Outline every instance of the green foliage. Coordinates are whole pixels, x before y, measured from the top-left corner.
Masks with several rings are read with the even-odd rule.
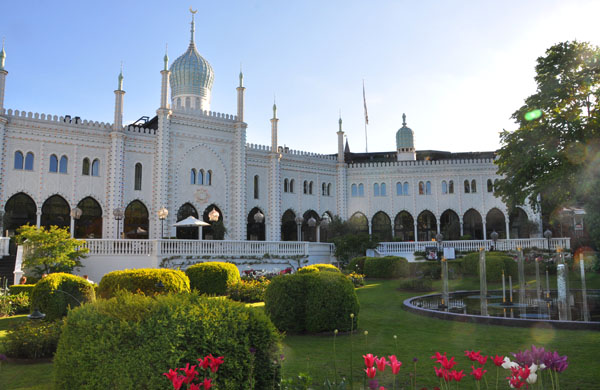
[[[350,272],[352,273],[346,274],[346,276],[353,284],[355,288],[364,286],[364,281],[365,275],[354,272]]]
[[[24,293],[20,293],[18,294],[4,295],[0,295],[0,317],[10,316],[16,314],[21,314],[29,312],[29,301],[30,303],[29,295]]]
[[[424,292],[428,292],[433,290],[432,283],[432,279],[427,278],[422,278],[420,279],[407,279],[400,282],[399,289],[407,291]]]
[[[535,80],[538,88],[512,116],[519,128],[513,132],[503,131],[500,136],[502,147],[497,154],[498,174],[503,177],[494,188],[510,208],[528,202],[534,207],[540,206],[540,198],[544,220],[552,222],[555,213],[565,206],[581,205],[586,209],[588,221],[600,222],[600,169],[600,48],[584,42],[571,41],[559,43],[549,48],[543,57],[537,59]],[[600,223],[588,223],[590,235],[596,246],[600,246]],[[533,120],[526,114],[539,109],[542,116]]]
[[[226,295],[228,287],[233,284],[239,283],[241,279],[237,266],[231,263],[219,262],[207,262],[193,265],[186,269],[186,273],[189,278],[192,289],[204,294]]]
[[[84,303],[95,301],[95,291],[93,286],[87,281],[81,277],[65,273],[54,273],[45,277],[38,282],[31,293],[31,309],[37,309],[46,315],[46,319],[50,321],[61,318],[66,315],[69,309]]]
[[[252,380],[256,389],[270,389],[272,383],[279,381],[278,346],[281,337],[263,312],[226,299],[202,297],[195,293],[148,296],[136,294],[122,294],[109,300],[100,300],[72,311],[67,316],[54,360],[55,389],[103,389],[160,390],[168,388],[170,384],[162,374],[174,367],[180,367],[210,353],[216,356],[224,356],[224,364],[219,368],[217,386],[219,390],[248,389]],[[256,350],[251,356],[251,348]]]
[[[229,285],[227,291],[227,296],[231,299],[237,301],[249,303],[264,301],[265,293],[267,288],[270,283],[269,279],[264,278],[261,280],[240,280],[239,282]]]
[[[314,272],[318,272],[322,271],[327,272],[332,272],[339,273],[341,272],[338,268],[333,265],[329,264],[315,264],[300,268],[297,272],[299,273]]]
[[[55,353],[61,332],[62,319],[52,321],[33,321],[21,322],[8,331],[6,336],[2,341],[4,351],[6,355],[15,358],[24,358],[31,359],[52,357]]]
[[[352,258],[358,256],[364,256],[367,249],[373,249],[377,247],[378,242],[371,239],[367,233],[359,233],[355,234],[345,234],[334,239],[335,247],[335,255],[341,262],[347,262]]]
[[[24,284],[22,285],[15,285],[9,286],[9,294],[14,295],[21,294],[19,293],[24,293],[29,296],[35,285],[36,284]]]
[[[361,256],[363,257],[355,257],[351,260],[346,268],[349,271],[356,272],[362,274],[364,273],[364,264],[365,260],[367,257],[365,256]]]
[[[223,240],[227,232],[227,229],[224,224],[222,220],[218,221],[212,222],[211,226],[213,234],[213,239],[216,240]]]
[[[128,270],[113,271],[105,275],[101,280],[97,288],[99,297],[107,299],[115,296],[121,290],[148,295],[162,294],[172,292],[190,292],[190,282],[186,274],[179,270],[165,269],[132,269]]]
[[[352,323],[349,315],[354,312],[354,328],[356,329],[358,317],[359,306],[352,282],[344,275],[331,272],[311,272],[309,273],[298,273],[290,275],[284,275],[274,278],[267,289],[265,297],[265,310],[277,328],[283,331],[295,333],[307,331],[314,332],[331,331],[335,329],[342,331],[350,330]]]
[[[512,257],[501,252],[486,252],[486,277],[487,281],[492,281],[496,282],[501,280],[502,269],[504,271],[507,279],[509,275],[515,278],[518,276],[517,263]],[[474,276],[479,277],[479,252],[466,254],[462,261],[462,266],[463,274],[467,276]]]
[[[18,234],[16,240],[19,245],[25,245],[25,254],[23,262],[23,267],[28,269],[35,274],[40,275],[44,273],[63,272],[71,273],[74,268],[81,267],[80,259],[84,257],[89,250],[83,247],[85,241],[72,238],[68,229],[55,226],[49,228],[24,225],[17,230]]]
[[[409,263],[409,273],[411,277],[424,278],[434,280],[441,279],[441,263],[438,261],[428,261],[426,262],[417,262]],[[455,260],[447,260],[449,279],[455,279],[462,275],[462,259]]]
[[[364,273],[367,278],[396,278],[408,276],[409,271],[408,262],[405,258],[393,256],[388,256],[384,257],[369,257],[365,259],[363,269]]]

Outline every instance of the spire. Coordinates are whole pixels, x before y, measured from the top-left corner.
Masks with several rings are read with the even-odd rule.
[[[194,11],[190,6],[190,9],[189,9],[192,15],[191,28],[191,37],[190,44],[193,45],[195,44],[195,38],[194,40],[195,30],[195,15],[197,12],[197,10]]]
[[[4,70],[6,56],[5,47],[4,49],[5,44],[5,40],[3,37],[2,42],[2,49],[0,52],[0,70]]]
[[[164,63],[164,70],[168,70],[168,64],[169,60],[168,53],[168,42],[166,45],[165,54],[163,59]]]
[[[403,127],[406,127],[406,116],[404,112],[402,116],[403,120],[403,124],[402,122]]]
[[[345,147],[344,149],[344,153],[350,153],[350,149],[347,137],[346,139]]]
[[[340,109],[339,122],[338,120],[339,126],[339,132],[340,132],[344,131],[342,129],[342,124],[341,111]]]
[[[123,89],[123,78],[124,80],[123,73],[123,64],[121,61],[121,68],[120,73],[118,77],[118,86],[117,90],[122,91]]]
[[[239,81],[239,87],[243,87],[243,78],[242,65],[240,62],[240,66]]]
[[[276,119],[277,117],[277,108],[275,100],[275,96],[274,96],[273,113],[273,119]]]

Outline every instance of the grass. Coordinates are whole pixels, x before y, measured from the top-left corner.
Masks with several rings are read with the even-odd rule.
[[[354,389],[362,389],[363,377],[363,354],[372,353],[380,356],[394,354],[403,362],[400,377],[403,387],[408,385],[408,374],[413,368],[413,357],[417,357],[417,388],[439,386],[434,377],[433,361],[428,358],[437,351],[446,352],[459,362],[458,368],[470,372],[470,363],[464,356],[464,351],[474,349],[486,354],[508,354],[535,344],[569,356],[569,367],[561,376],[561,389],[588,389],[597,388],[600,381],[600,361],[597,357],[600,350],[600,332],[555,330],[544,326],[533,328],[521,328],[463,323],[433,319],[409,313],[401,309],[403,299],[418,294],[398,291],[399,280],[370,281],[357,291],[361,306],[358,331],[352,335],[338,334],[336,342],[337,355],[334,366],[333,341],[332,333],[316,335],[286,335],[284,342],[284,377],[292,377],[302,372],[310,374],[318,390],[326,378],[334,380],[334,367],[337,367],[337,377],[349,377],[350,355],[353,361]],[[52,363],[25,364],[9,363],[0,366],[0,388],[8,390],[39,390],[52,389]],[[450,280],[450,289],[479,289],[479,280],[474,278]],[[0,346],[6,330],[12,324],[26,320],[26,316],[17,316],[0,319]],[[587,281],[588,288],[600,288],[600,274],[589,274]],[[472,378],[466,376],[463,388],[473,388]],[[391,375],[385,372],[383,384],[388,388]],[[490,371],[490,379],[495,378],[495,370],[488,361],[487,367]],[[489,283],[489,289],[500,288],[501,283]],[[576,278],[571,283],[572,288],[579,288]],[[441,284],[437,280],[433,287],[439,290]],[[262,304],[254,304],[256,310],[262,310]],[[397,346],[394,340],[393,335],[397,335]],[[363,336],[366,329],[369,336]]]

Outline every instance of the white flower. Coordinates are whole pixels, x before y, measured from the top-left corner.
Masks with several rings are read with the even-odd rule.
[[[539,365],[539,369],[542,370],[546,369],[547,367],[546,365],[542,363],[542,364]]]
[[[504,358],[504,362],[502,365],[503,368],[509,370],[507,369],[513,368],[517,368],[519,367],[518,363],[514,362],[511,362],[509,358],[507,357]]]

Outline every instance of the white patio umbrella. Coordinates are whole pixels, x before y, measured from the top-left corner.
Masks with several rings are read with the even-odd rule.
[[[179,221],[172,226],[177,227],[198,227],[199,229],[199,238],[201,241],[202,237],[202,227],[205,226],[210,226],[210,224],[200,220],[192,216],[190,216],[180,221]]]

